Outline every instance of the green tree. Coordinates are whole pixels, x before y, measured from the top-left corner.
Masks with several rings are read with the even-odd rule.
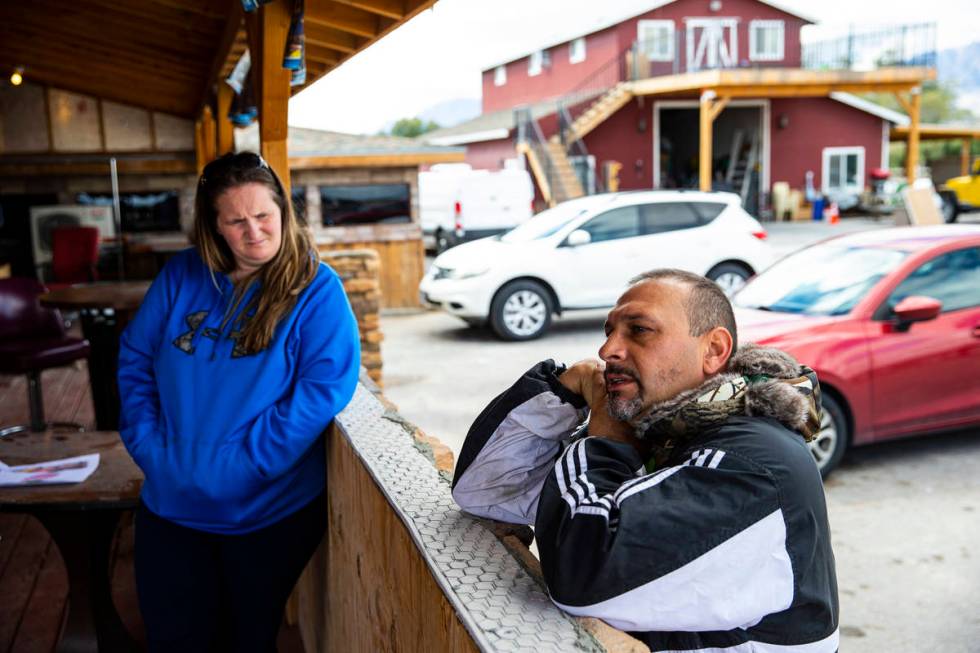
[[[428,132],[438,129],[441,126],[431,120],[426,122],[417,117],[411,118],[403,118],[398,120],[392,127],[388,133],[394,136],[413,138]]]

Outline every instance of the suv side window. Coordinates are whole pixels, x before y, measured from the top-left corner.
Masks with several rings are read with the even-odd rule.
[[[887,319],[896,305],[905,298],[914,295],[926,296],[942,301],[942,313],[980,305],[980,248],[975,247],[953,251],[936,257],[924,263],[901,282],[876,314],[881,319]]]
[[[696,227],[704,224],[700,216],[695,210],[691,203],[683,202],[660,202],[643,205],[641,208],[644,234],[650,234],[659,233]]]
[[[720,214],[728,205],[716,202],[692,202],[690,205],[699,216],[702,224],[707,224],[711,222],[720,215]]]
[[[592,218],[581,227],[590,234],[592,243],[634,237],[641,235],[638,206],[628,206],[613,209]]]

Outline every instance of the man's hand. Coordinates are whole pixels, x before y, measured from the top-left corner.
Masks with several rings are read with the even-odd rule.
[[[560,382],[567,388],[585,399],[590,409],[590,414],[588,432],[592,435],[628,443],[636,447],[639,443],[635,437],[631,426],[610,416],[607,408],[608,398],[605,387],[604,372],[605,366],[603,362],[593,359],[585,359],[574,364],[558,377]]]
[[[590,410],[594,410],[593,406],[605,396],[604,370],[605,366],[603,362],[595,359],[584,359],[572,365],[557,378],[569,390],[583,397],[589,405]]]

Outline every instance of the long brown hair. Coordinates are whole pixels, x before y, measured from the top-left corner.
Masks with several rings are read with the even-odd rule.
[[[292,210],[291,203],[277,175],[259,155],[251,152],[240,152],[221,156],[205,166],[198,184],[195,202],[195,213],[192,240],[205,264],[214,272],[229,274],[237,268],[234,255],[222,236],[218,233],[216,201],[221,194],[232,188],[251,183],[258,183],[269,189],[282,217],[280,248],[272,259],[255,272],[236,282],[232,304],[225,320],[233,314],[252,283],[260,282],[260,288],[242,311],[239,321],[243,325],[238,343],[248,353],[257,352],[268,347],[278,323],[294,306],[298,295],[313,279],[317,273],[318,259],[308,231],[299,225]],[[249,319],[245,318],[254,308],[254,315]]]

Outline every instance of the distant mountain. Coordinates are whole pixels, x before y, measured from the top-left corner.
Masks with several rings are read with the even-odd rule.
[[[442,127],[449,127],[457,125],[476,117],[481,114],[481,100],[477,98],[458,98],[438,103],[422,111],[418,117],[425,121],[434,121]]]
[[[938,53],[938,68],[937,75],[940,82],[953,84],[957,94],[958,105],[980,114],[980,106],[976,103],[980,94],[980,41],[978,41],[960,48],[943,50]]]
[[[438,124],[440,128],[449,127],[465,122],[480,115],[481,111],[481,100],[477,98],[457,98],[438,103],[425,109],[416,116],[401,116],[385,124],[383,128],[383,132],[389,132],[397,120],[403,117],[419,117],[423,122],[432,121]]]

